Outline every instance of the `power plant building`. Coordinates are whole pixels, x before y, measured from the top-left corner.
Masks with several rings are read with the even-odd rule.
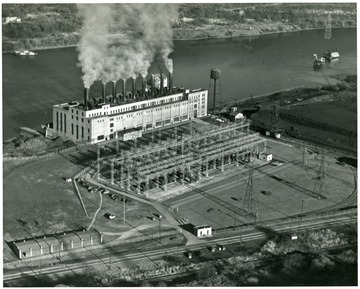
[[[165,88],[168,80],[161,75],[161,85],[157,87],[156,78],[153,74],[151,81],[151,86],[155,89],[146,89],[143,81],[142,90],[136,92],[135,85],[135,81],[133,81],[133,92],[126,92],[124,88],[121,94],[117,94],[114,85],[112,97],[105,96],[105,90],[103,87],[103,95],[101,99],[93,101],[89,101],[89,90],[85,88],[84,95],[84,100],[82,103],[76,101],[67,103],[59,104],[53,106],[53,127],[47,129],[47,135],[53,138],[60,136],[63,140],[71,140],[75,142],[90,142],[92,144],[112,139],[120,139],[125,140],[140,137],[143,131],[151,130],[169,125],[178,123],[207,115],[208,91],[203,89],[198,89],[194,90],[175,88]],[[125,80],[122,85],[125,87]]]

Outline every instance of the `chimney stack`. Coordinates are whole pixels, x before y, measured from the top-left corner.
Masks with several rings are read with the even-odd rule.
[[[122,88],[123,94],[122,92],[123,96],[123,101],[125,101],[126,95],[126,79],[122,79],[123,87]]]
[[[173,76],[171,72],[169,72],[169,74],[168,87],[170,92],[173,92]]]
[[[160,94],[162,94],[164,89],[164,85],[163,74],[161,70],[160,73]]]
[[[155,76],[153,73],[151,76],[151,96],[152,96],[154,97],[156,93],[154,92],[156,91],[155,84]]]
[[[132,93],[133,99],[135,99],[136,87],[136,77],[135,75],[132,79]]]
[[[116,81],[113,81],[113,93],[112,91],[113,99],[113,103],[117,102],[116,101]]]
[[[106,83],[102,83],[102,102],[105,103],[106,103]]]
[[[84,109],[87,110],[88,110],[89,93],[89,88],[85,87],[84,88]]]
[[[146,86],[145,77],[142,77],[142,95],[143,99],[145,96],[145,92]]]

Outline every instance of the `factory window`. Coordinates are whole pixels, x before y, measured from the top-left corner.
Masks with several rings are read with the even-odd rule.
[[[88,136],[88,140],[90,140],[90,136]]]
[[[62,113],[60,113],[60,131],[64,130],[63,129],[62,115]]]
[[[110,127],[114,127],[114,123],[110,123]]]
[[[78,120],[78,117],[76,117],[76,120]]]
[[[74,132],[74,124],[71,124],[71,133],[73,136]]]
[[[72,114],[71,119],[73,119],[73,115]]]
[[[80,138],[79,137],[78,125],[76,125],[76,139]]]
[[[84,137],[84,127],[81,127],[81,133],[83,139]]]
[[[87,120],[87,123],[89,123],[89,120]]]
[[[114,121],[114,118],[110,118],[110,121]]]
[[[78,115],[78,111],[76,111],[77,116]]]
[[[197,104],[194,104],[194,109],[198,108],[197,107]]]
[[[104,135],[99,135],[97,138],[97,140],[103,140],[104,139]]]
[[[88,127],[88,133],[90,133],[90,129]]]
[[[66,114],[64,114],[64,131],[66,134],[66,125],[67,127],[66,120]]]
[[[83,117],[82,119],[82,123],[84,121]]]
[[[113,131],[113,129],[110,129],[111,134]]]
[[[82,111],[82,116],[84,116],[84,113]]]
[[[59,121],[59,114],[60,113],[56,112],[56,130],[59,130],[59,123],[58,125]]]
[[[73,113],[73,109],[71,109],[71,113]]]

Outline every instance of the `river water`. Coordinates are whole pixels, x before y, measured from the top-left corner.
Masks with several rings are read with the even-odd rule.
[[[217,99],[221,102],[247,98],[251,95],[256,95],[302,85],[314,87],[320,84],[326,84],[330,76],[341,73],[349,73],[356,74],[356,29],[334,29],[330,40],[324,39],[324,30],[317,30],[249,37],[215,40],[177,41],[172,56],[174,60],[174,85],[190,88],[209,88],[211,68],[216,67],[221,69],[221,96]],[[77,65],[77,53],[76,48],[64,48],[39,51],[39,55],[32,57],[19,57],[11,55],[3,55],[3,140],[18,136],[19,126],[25,126],[40,130],[40,125],[52,121],[52,105],[73,100],[81,100],[83,92],[81,78],[81,70]],[[314,52],[321,56],[324,52],[336,48],[340,53],[341,57],[339,61],[325,66],[321,72],[315,72],[312,68]],[[101,90],[101,83],[96,83],[91,89],[90,96],[100,96]],[[111,86],[108,84],[108,93],[111,94]],[[151,72],[156,70],[157,64],[153,66]],[[119,83],[118,90],[122,87]]]

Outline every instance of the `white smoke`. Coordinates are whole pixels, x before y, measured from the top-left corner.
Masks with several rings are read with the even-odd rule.
[[[116,81],[129,78],[140,73],[142,77],[146,77],[149,69],[155,57],[160,58],[169,72],[173,72],[172,60],[168,58],[173,49],[173,37],[171,24],[173,20],[177,18],[178,4],[108,4],[104,5],[84,4],[79,4],[78,8],[83,20],[83,25],[81,41],[78,47],[79,55],[79,64],[82,68],[84,85],[86,87],[90,87],[94,81],[99,80],[103,82]],[[109,37],[111,27],[115,22],[122,31],[131,31],[128,33],[130,40],[125,44],[120,42],[113,37]]]

